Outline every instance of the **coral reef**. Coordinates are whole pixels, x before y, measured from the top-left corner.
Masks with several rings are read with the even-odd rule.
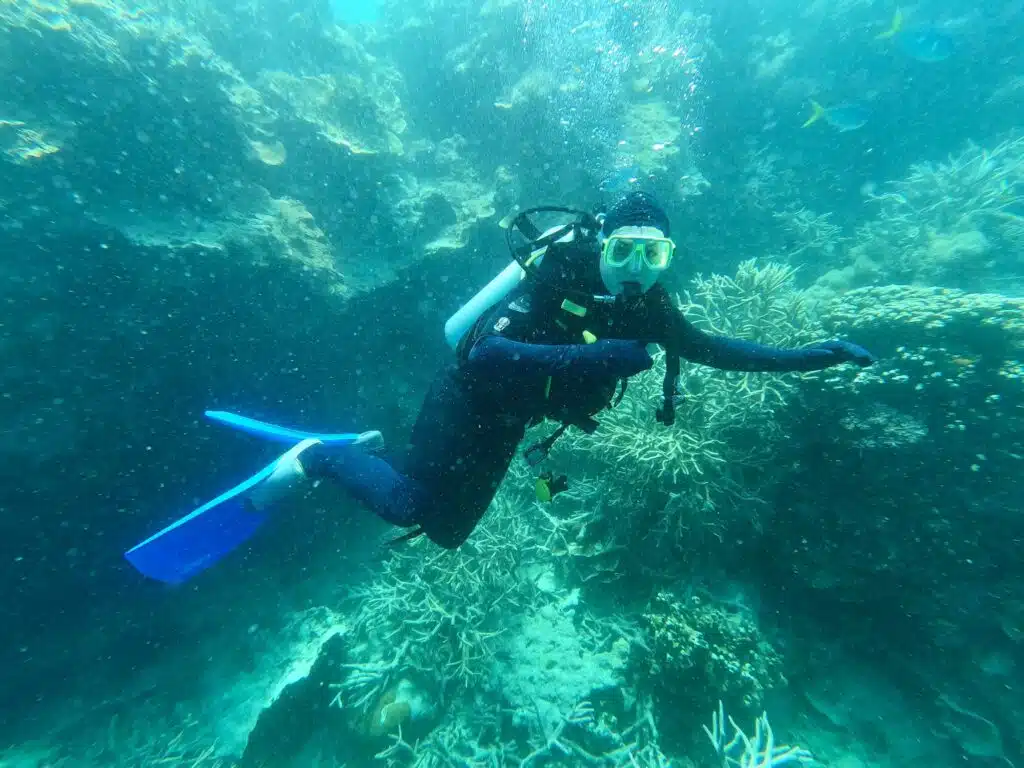
[[[443,765],[455,758],[512,766],[576,759],[581,755],[597,764],[619,765],[660,755],[653,711],[643,702],[625,695],[627,662],[640,634],[622,619],[598,617],[584,605],[572,572],[560,567],[561,556],[541,543],[546,524],[533,513],[538,509],[509,491],[502,491],[471,540],[456,552],[436,552],[425,542],[395,552],[367,585],[354,594],[354,621],[342,680],[331,687],[337,692],[332,704],[347,716],[350,726],[389,765]],[[407,708],[395,709],[396,689],[407,679],[435,703],[431,717],[421,720],[427,730],[418,728]],[[636,722],[624,730],[618,725],[632,717]]]
[[[656,421],[655,410],[661,396],[663,368],[661,364],[633,379],[621,404],[600,416],[601,426],[593,435],[572,434],[559,445],[554,457],[592,468],[604,481],[599,488],[614,543],[636,552],[642,538],[650,534],[666,539],[675,553],[698,545],[700,529],[721,531],[728,523],[726,512],[742,501],[747,517],[757,496],[758,476],[772,458],[775,444],[783,435],[775,416],[794,393],[798,377],[717,371],[697,366],[685,366],[678,385],[684,401],[677,408],[676,424],[668,429]],[[679,298],[680,309],[700,329],[782,346],[796,346],[813,340],[822,334],[794,287],[794,269],[770,263],[762,267],[750,260],[741,265],[734,279],[719,275],[695,279],[692,289]],[[592,525],[588,535],[601,535],[602,527]]]
[[[765,528],[764,551],[787,553],[782,559],[763,558],[763,565],[813,604],[827,605],[828,622],[849,641],[895,657],[920,689],[959,701],[972,701],[976,715],[995,724],[1005,738],[1020,738],[1019,726],[999,713],[1013,709],[998,682],[1006,676],[1005,658],[1020,652],[1020,638],[1004,632],[1021,600],[1017,546],[1022,535],[1017,482],[1024,456],[1024,368],[1024,301],[998,296],[913,286],[887,286],[849,291],[823,308],[822,322],[827,330],[848,332],[880,354],[879,364],[866,370],[826,370],[806,377],[793,418],[782,416],[794,436],[782,460],[772,518]],[[977,717],[952,714],[960,729],[984,724]],[[905,643],[906,654],[893,649],[892,642]],[[949,731],[954,742],[968,738]]]
[[[911,160],[882,144],[859,153],[856,133],[824,157],[792,121],[807,93],[832,89],[843,67],[793,77],[810,60],[879,23],[877,2],[813,3],[801,12],[812,24],[715,7],[713,19],[656,0],[605,4],[584,19],[561,5],[515,0],[384,2],[387,30],[346,29],[331,20],[329,2],[156,0],[143,7],[120,0],[28,0],[0,3],[0,231],[8,317],[3,326],[3,536],[19,550],[6,560],[4,692],[18,715],[27,701],[72,703],[104,727],[87,743],[35,722],[66,745],[0,757],[43,765],[221,764],[238,755],[249,765],[379,761],[386,766],[594,766],[642,768],[689,764],[694,711],[722,698],[755,716],[783,670],[750,612],[687,596],[680,574],[719,560],[800,603],[794,610],[879,658],[914,650],[899,664],[948,749],[962,759],[1009,761],[1024,740],[1018,702],[1024,599],[1019,561],[1024,307],[1019,300],[949,289],[1018,291],[1024,288],[1024,140],[980,138],[942,163],[916,163],[905,178],[876,188],[869,179],[897,177]],[[535,479],[521,462],[473,538],[457,552],[438,552],[422,539],[390,554],[340,612],[334,585],[347,577],[331,544],[280,563],[254,547],[235,588],[215,578],[168,598],[118,580],[122,542],[207,489],[201,482],[240,470],[238,445],[203,433],[190,416],[215,400],[374,425],[396,393],[417,400],[432,326],[478,279],[465,265],[505,256],[490,221],[519,202],[592,203],[602,176],[634,165],[667,203],[696,268],[731,272],[739,253],[768,253],[772,263],[743,262],[734,277],[698,277],[678,303],[701,329],[786,346],[847,334],[882,355],[877,368],[780,377],[686,368],[676,426],[655,423],[662,371],[640,375],[595,435],[566,438],[553,459],[571,468],[572,487],[546,506],[517,493]],[[801,749],[778,746],[763,715],[748,737],[719,709],[708,732],[719,764],[765,767],[809,757]],[[905,711],[858,698],[860,716],[822,691],[834,678],[798,681],[808,709],[837,728],[874,734]],[[899,120],[903,144],[914,149],[925,88],[902,106],[886,74],[857,86],[879,105],[869,131]],[[729,87],[729,118],[701,151],[704,67]],[[261,629],[259,606],[282,613],[288,601],[329,605],[279,635]],[[97,704],[97,681],[123,660],[124,699]],[[836,198],[862,187],[875,215],[848,238],[860,214]],[[809,297],[796,292],[796,265],[829,271]],[[171,649],[174,661],[158,684],[136,678]],[[756,135],[779,146],[748,143],[746,156],[714,150]],[[223,631],[191,659],[181,655],[215,624]],[[949,75],[941,90],[959,104],[971,95]],[[315,586],[290,594],[301,561]],[[743,38],[739,57],[719,44]],[[1013,101],[1013,75],[997,98]]]
[[[412,744],[398,736],[391,746],[376,755],[390,768],[412,765],[418,768],[439,768],[450,765],[491,766],[498,768],[529,768],[536,765],[571,766],[585,765],[610,768],[669,768],[673,763],[658,747],[659,732],[647,703],[637,705],[632,712],[615,713],[589,701],[579,701],[551,727],[540,726],[539,719],[516,723],[508,722],[499,710],[470,710],[435,731],[425,740]]]
[[[828,539],[801,547],[789,565],[797,571],[806,557],[820,564],[817,575],[808,574],[809,582],[837,586],[863,596],[881,594],[879,580],[905,595],[914,581],[933,598],[931,580],[938,560],[959,571],[966,560],[976,567],[998,552],[978,553],[981,531],[964,532],[949,516],[957,505],[1011,504],[1011,493],[994,479],[1016,473],[1024,450],[1017,425],[1024,396],[1024,375],[1020,360],[1024,342],[1024,302],[995,295],[967,294],[949,289],[892,286],[854,290],[843,295],[825,310],[821,319],[827,329],[845,329],[882,355],[879,365],[862,371],[828,371],[810,375],[803,390],[799,434],[808,437],[807,450],[820,452],[822,444],[833,446],[828,452],[857,450],[857,483],[863,485],[849,500],[851,507],[828,516],[828,527],[816,529]],[[840,532],[869,527],[863,508],[854,504],[879,483],[888,489],[871,503],[876,536],[851,538]],[[918,518],[910,530],[903,527],[900,507],[910,502],[897,489],[911,493]],[[933,482],[916,486],[913,479],[940,465],[952,487]],[[869,549],[857,557],[855,540]],[[914,563],[932,563],[928,568],[915,568]],[[840,551],[845,556],[838,562],[831,558]]]
[[[616,639],[607,650],[596,650],[596,640],[585,628],[576,626],[580,596],[578,588],[558,602],[550,602],[510,623],[509,630],[497,650],[490,686],[510,704],[518,709],[527,711],[536,708],[538,716],[549,730],[555,728],[565,712],[569,712],[577,702],[588,698],[595,692],[614,689],[623,684],[623,675],[629,643],[623,638]]]
[[[280,106],[280,111],[309,125],[318,137],[355,155],[387,153],[400,156],[404,150],[401,136],[406,130],[406,120],[394,88],[397,72],[377,73],[381,66],[362,68],[374,74],[367,78],[348,73],[297,76],[287,72],[268,71],[261,74],[260,87],[266,94],[271,107]]]
[[[860,226],[849,242],[848,265],[823,276],[822,287],[851,288],[879,282],[928,284],[974,291],[1019,287],[1024,278],[1024,162],[1024,137],[1011,137],[988,149],[969,142],[966,148],[941,163],[919,163],[912,166],[907,177],[868,193],[869,201],[877,207],[876,217]]]
[[[211,737],[209,729],[186,713],[178,712],[168,716],[149,707],[144,716],[133,717],[126,724],[117,716],[112,717],[102,738],[82,743],[77,737],[56,747],[52,743],[26,744],[0,752],[0,765],[16,768],[99,768],[104,765],[113,768],[142,768],[155,765],[186,765],[192,768],[229,768],[235,764],[233,760],[219,757],[216,742]]]
[[[780,211],[773,212],[773,218],[780,222],[787,232],[787,244],[782,250],[780,258],[795,266],[799,266],[803,263],[813,264],[818,268],[834,259],[842,250],[845,240],[842,228],[833,222],[831,213],[819,214],[804,207],[790,207]]]
[[[508,541],[529,542],[521,516],[509,500],[498,500],[467,545],[454,552],[432,550],[424,538],[394,552],[375,579],[352,596],[358,602],[352,651],[353,665],[342,685],[338,703],[351,711],[363,711],[404,674],[414,671],[438,686],[458,690],[479,682],[487,673],[504,629],[505,615],[522,609],[536,594],[536,586],[521,573],[536,555],[531,546],[507,546]]]
[[[656,595],[642,616],[642,625],[646,628],[648,649],[637,651],[634,662],[659,703],[664,718],[669,720],[671,712],[688,713],[712,706],[719,699],[747,714],[763,711],[765,693],[785,683],[780,656],[762,636],[751,616],[743,610],[730,611],[724,606],[696,595],[681,598],[664,591]]]
[[[419,235],[427,241],[423,247],[426,253],[434,255],[466,247],[472,227],[495,216],[496,198],[507,170],[502,165],[496,169],[494,182],[488,184],[474,171],[472,166],[463,155],[467,142],[462,136],[456,135],[435,143],[421,142],[410,149],[410,153],[421,169],[420,176],[406,175],[403,180],[403,193],[394,210],[394,217],[402,229]],[[502,199],[501,204],[511,205],[511,200]]]
[[[730,716],[727,723],[733,728],[733,736],[727,737],[726,718],[723,702],[719,702],[718,710],[713,715],[711,728],[703,727],[724,767],[735,766],[758,766],[762,768],[772,768],[794,762],[801,764],[818,762],[812,753],[799,746],[780,745],[775,741],[774,734],[766,714],[763,713],[755,719],[755,729],[752,739],[743,731]]]
[[[272,250],[293,261],[297,273],[328,284],[331,293],[348,298],[393,280],[401,270],[430,255],[466,246],[475,226],[494,215],[495,191],[508,169],[483,179],[460,150],[466,141],[457,135],[434,140],[416,136],[410,152],[401,74],[388,61],[370,55],[361,41],[335,26],[322,34],[299,23],[308,16],[303,8],[271,27],[274,36],[315,38],[321,66],[311,68],[297,40],[285,46],[293,59],[267,61],[302,69],[255,69],[227,32],[233,18],[207,8],[187,8],[189,23],[111,2],[9,3],[0,7],[11,65],[28,55],[42,63],[30,73],[6,72],[12,83],[0,99],[0,155],[12,169],[9,187],[0,188],[5,216],[22,221],[50,217],[71,226],[118,230],[140,246],[236,241],[230,255],[245,257],[251,247],[259,264]],[[136,126],[109,130],[112,118],[132,113]],[[82,83],[107,82],[110,94],[84,93]],[[40,112],[37,94],[45,90],[55,108]],[[278,11],[256,2],[252,13],[270,18]],[[323,189],[343,182],[341,202]],[[388,257],[370,261],[360,256],[368,248]],[[256,25],[247,32],[262,38],[267,33]],[[260,230],[268,231],[270,242],[260,242]],[[31,191],[7,197],[15,189]]]

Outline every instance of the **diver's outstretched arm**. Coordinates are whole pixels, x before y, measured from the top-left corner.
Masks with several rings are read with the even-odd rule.
[[[764,345],[740,339],[704,333],[682,318],[671,342],[682,358],[718,369],[757,372],[815,371],[850,362],[865,367],[875,363],[875,357],[865,349],[853,343],[837,340],[821,342],[804,348],[787,349]]]
[[[499,336],[485,336],[474,345],[468,356],[468,367],[473,370],[504,378],[571,373],[583,376],[594,375],[611,375],[621,378],[627,378],[651,367],[654,362],[647,352],[645,343],[640,341],[607,339],[588,344],[568,344],[560,345],[534,344],[515,341]]]

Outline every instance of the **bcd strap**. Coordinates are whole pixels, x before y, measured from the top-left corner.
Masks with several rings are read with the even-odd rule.
[[[524,457],[530,467],[534,467],[538,465],[546,459],[553,445],[564,433],[570,425],[566,423],[562,423],[550,436],[530,446],[524,453]]]
[[[530,467],[535,467],[546,459],[555,442],[562,436],[569,427],[575,427],[586,434],[593,434],[599,426],[599,422],[595,418],[585,417],[569,422],[564,422],[548,437],[532,445],[524,451],[524,457]]]
[[[579,237],[588,232],[597,232],[602,224],[591,214],[581,210],[562,206],[539,206],[522,211],[513,219],[506,231],[506,242],[513,257],[530,277],[537,276],[532,267],[532,256],[534,252],[547,247],[571,233]],[[549,212],[573,214],[575,219],[555,229],[546,235],[541,233],[530,217],[535,214]],[[512,238],[514,230],[518,230],[527,242],[517,247],[513,245]]]
[[[619,386],[619,390],[612,404],[612,408],[618,407],[624,398],[628,387],[628,379],[620,379]]]
[[[677,382],[680,371],[680,358],[678,354],[666,352],[666,368],[663,383],[663,402],[661,407],[656,410],[656,420],[666,426],[673,426],[675,419],[675,406],[677,394]]]
[[[526,239],[530,242],[530,246],[534,248],[533,244],[541,237],[541,232],[528,217],[529,211],[519,214],[513,221],[513,226],[517,227]],[[564,235],[563,231],[559,236]]]

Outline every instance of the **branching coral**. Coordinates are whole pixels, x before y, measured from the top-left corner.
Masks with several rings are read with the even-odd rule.
[[[388,765],[429,767],[455,765],[506,766],[568,764],[667,766],[651,732],[654,715],[636,713],[637,724],[623,730],[616,725],[623,716],[621,689],[632,643],[641,641],[641,632],[621,618],[599,618],[583,607],[579,590],[565,586],[582,572],[558,567],[576,560],[589,564],[605,562],[576,540],[576,530],[587,525],[584,513],[564,517],[517,500],[513,491],[503,490],[470,540],[455,552],[436,552],[422,538],[392,555],[374,581],[359,591],[345,678],[336,686],[333,706],[343,708],[357,729],[366,721],[366,712],[383,712],[379,704],[400,680],[411,679],[443,696],[448,713],[432,732],[415,734],[411,723],[399,722],[385,731],[394,741],[377,756]],[[620,702],[578,705],[594,693]],[[525,470],[517,465],[512,477],[522,479]]]
[[[720,701],[718,709],[713,715],[711,728],[703,727],[722,762],[723,768],[773,768],[795,762],[801,764],[817,762],[811,753],[797,745],[792,746],[777,744],[766,714],[762,713],[755,721],[755,731],[752,738],[747,736],[730,716],[727,720],[723,705]],[[727,721],[733,730],[733,734],[729,738],[727,731]]]
[[[794,170],[784,164],[784,157],[768,146],[761,146],[750,140],[747,144],[742,162],[741,174],[738,180],[736,193],[751,209],[764,212],[788,208],[798,196],[799,185]]]
[[[470,768],[528,768],[542,765],[575,767],[583,765],[599,768],[670,768],[672,762],[659,748],[659,735],[649,700],[638,701],[633,714],[633,722],[620,730],[618,716],[586,700],[581,700],[553,724],[545,725],[539,713],[519,712],[511,719],[499,710],[465,714],[439,728],[423,741],[410,744],[399,735],[388,748],[376,756],[391,768],[447,768],[452,765]]]
[[[504,630],[503,613],[523,606],[535,590],[533,583],[521,574],[536,552],[523,528],[524,522],[514,502],[500,496],[469,542],[456,551],[434,551],[423,538],[393,552],[378,576],[353,596],[358,602],[354,623],[355,642],[350,673],[340,685],[336,704],[357,713],[365,712],[389,686],[410,672],[452,692],[479,681],[488,670],[496,639]]]
[[[1024,262],[1018,254],[1024,245],[1024,136],[1005,140],[990,150],[971,144],[945,162],[913,165],[907,178],[888,184],[868,197],[879,208],[876,218],[859,228],[849,252],[851,264],[839,282],[851,288],[878,279],[895,282],[922,282],[969,289],[984,288],[990,280],[1024,279]]]
[[[806,261],[811,259],[816,263],[831,259],[845,242],[842,228],[831,221],[831,213],[819,214],[804,207],[790,207],[785,210],[773,213],[773,217],[782,223],[791,236],[791,243],[784,253],[785,259]]]
[[[959,155],[951,155],[943,164],[924,163],[912,166],[910,175],[904,180],[891,183],[888,191],[871,196],[882,207],[885,218],[894,219],[911,217],[940,231],[962,231],[973,228],[987,218],[1011,223],[1019,235],[1023,221],[1020,207],[1024,200],[1024,136],[1002,141],[991,151],[970,142]]]
[[[146,705],[129,717],[112,716],[104,733],[95,738],[93,733],[87,731],[88,742],[82,743],[76,734],[65,734],[58,747],[28,743],[16,749],[0,751],[0,766],[35,766],[51,768],[146,768],[157,765],[180,766],[184,768],[226,768],[234,762],[220,756],[217,743],[209,728],[190,715],[180,712],[168,717],[157,711],[155,707]]]
[[[786,402],[793,390],[795,377],[749,373],[729,373],[688,366],[678,382],[685,399],[677,409],[676,425],[668,429],[656,421],[655,408],[660,399],[663,370],[660,363],[652,370],[634,378],[621,405],[600,416],[602,426],[592,435],[573,435],[559,448],[561,460],[568,459],[567,449],[594,462],[608,483],[601,492],[624,508],[647,507],[656,493],[664,496],[653,530],[678,545],[697,527],[715,524],[715,513],[724,504],[753,498],[757,469],[772,457],[772,441],[780,436],[773,417],[777,408]],[[750,261],[742,263],[735,278],[716,275],[695,280],[692,290],[679,299],[680,309],[702,330],[784,346],[797,346],[821,334],[793,285],[794,269],[770,263],[762,267]],[[633,515],[618,532],[618,544],[651,530],[651,526],[637,526]]]

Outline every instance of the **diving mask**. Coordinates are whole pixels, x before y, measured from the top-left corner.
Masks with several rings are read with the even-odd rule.
[[[616,233],[610,236],[603,242],[602,259],[609,267],[618,268],[628,266],[633,259],[640,259],[648,269],[658,271],[667,269],[671,262],[675,249],[675,244],[671,239],[658,236],[642,236]]]
[[[655,227],[621,227],[608,236],[603,243],[601,261],[601,275],[606,286],[611,292],[617,294],[626,292],[630,287],[644,293],[655,284],[660,274],[670,266],[675,250],[675,243]]]

